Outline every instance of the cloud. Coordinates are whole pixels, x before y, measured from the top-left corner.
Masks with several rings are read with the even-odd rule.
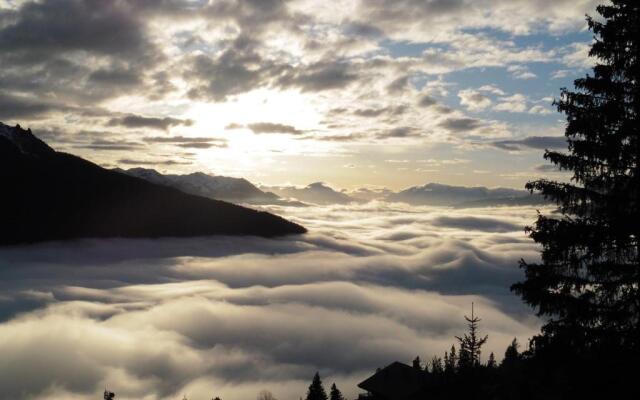
[[[410,87],[410,83],[409,80],[410,76],[406,75],[407,76],[401,76],[395,79],[390,83],[386,87],[388,93],[394,94],[398,94],[402,93]]]
[[[570,75],[572,71],[565,69],[560,69],[562,70],[557,70],[552,73],[551,75],[551,79],[561,79],[570,76]]]
[[[145,37],[144,31],[125,2],[111,3],[64,0],[62,1],[24,2],[15,12],[3,10],[4,23],[0,33],[0,49],[4,52],[49,54],[70,51],[84,51],[101,54],[120,56],[129,56],[152,47]]]
[[[113,118],[109,121],[109,125],[118,125],[130,128],[149,128],[162,130],[166,130],[171,127],[180,125],[189,126],[194,122],[188,119],[180,119],[168,117],[161,118],[140,116],[140,115],[129,114],[123,117]]]
[[[80,148],[96,150],[119,151],[140,150],[143,146],[143,144],[138,142],[120,140],[108,139],[97,139],[85,144],[77,144],[73,146],[76,148]]]
[[[384,130],[377,133],[376,136],[379,139],[402,138],[405,138],[419,136],[420,131],[416,128],[407,126],[401,126]]]
[[[360,0],[347,7],[302,0],[288,1],[225,0],[216,2],[173,0],[160,2],[127,0],[97,4],[92,0],[45,0],[10,2],[0,12],[0,90],[0,117],[42,122],[47,129],[57,129],[70,123],[81,129],[98,124],[114,126],[114,139],[128,140],[127,127],[166,130],[190,126],[182,116],[202,116],[198,111],[208,103],[225,103],[235,115],[236,105],[267,95],[271,105],[296,95],[296,105],[323,114],[328,108],[347,108],[346,114],[330,115],[317,128],[323,135],[294,134],[300,139],[323,140],[328,147],[351,141],[398,140],[402,146],[411,140],[424,146],[447,142],[462,148],[467,138],[450,139],[441,129],[459,131],[463,111],[487,111],[504,92],[489,82],[481,82],[459,93],[461,110],[440,104],[459,83],[454,72],[466,70],[473,74],[485,68],[501,68],[518,78],[531,78],[534,63],[562,62],[569,69],[583,68],[580,60],[589,43],[558,44],[552,41],[555,34],[578,31],[584,27],[584,12],[592,11],[596,1],[545,0],[540,2],[495,0],[466,1]],[[478,120],[474,135],[504,136],[507,122]],[[538,33],[544,43],[539,45],[512,39]],[[541,114],[549,112],[535,104],[527,104],[526,113]],[[246,121],[238,114],[228,118],[244,123],[266,118],[260,115]],[[106,155],[95,155],[103,162],[114,162]],[[280,122],[292,126],[300,123],[279,118]],[[223,105],[210,104],[215,110]],[[420,128],[411,132],[403,128]]]
[[[287,134],[298,135],[304,133],[304,131],[298,130],[293,126],[284,124],[265,122],[257,122],[248,124],[247,126],[253,133],[257,134],[274,133]]]
[[[507,67],[507,71],[510,72],[515,79],[526,80],[533,79],[537,77],[537,75],[529,70],[528,66],[522,65],[512,65]]]
[[[533,114],[547,115],[555,113],[554,112],[554,111],[545,106],[541,105],[538,104],[531,107],[528,111],[528,113]]]
[[[254,40],[244,36],[239,36],[233,40],[220,45],[225,49],[213,56],[201,54],[191,57],[184,72],[184,77],[192,84],[188,94],[192,99],[207,99],[218,102],[223,101],[229,96],[244,93],[268,84],[271,77],[277,74],[282,67],[261,57],[256,50],[258,43]]]
[[[481,111],[489,107],[492,103],[491,99],[478,91],[471,89],[465,89],[458,92],[458,96],[460,99],[460,104],[466,107],[470,111]]]
[[[482,214],[470,216],[459,210],[374,203],[297,208],[273,207],[311,230],[307,235],[276,239],[215,237],[185,239],[91,240],[51,243],[0,249],[0,351],[9,363],[0,363],[0,383],[6,396],[39,398],[54,397],[89,399],[100,395],[105,385],[122,397],[204,397],[214,393],[228,400],[239,400],[266,388],[279,397],[302,396],[313,373],[319,369],[326,380],[335,381],[350,398],[357,394],[356,383],[393,360],[410,361],[417,353],[423,358],[444,352],[465,328],[463,317],[473,300],[482,319],[481,331],[490,335],[486,350],[500,354],[515,335],[522,341],[538,330],[540,323],[508,290],[509,284],[522,277],[516,261],[521,257],[531,260],[538,258],[538,249],[519,229],[535,218],[535,210],[520,208],[483,209]]]
[[[49,102],[45,102],[29,96],[22,96],[0,93],[0,119],[7,120],[16,120],[20,118],[37,118],[49,112],[61,108]]]
[[[169,137],[161,136],[143,137],[144,142],[150,143],[173,144],[180,147],[187,148],[198,148],[203,149],[213,147],[217,147],[222,148],[227,147],[227,140],[222,138],[202,137],[193,137],[175,136]]]
[[[453,133],[465,132],[474,130],[483,126],[482,121],[478,119],[463,117],[459,118],[448,118],[442,121],[439,125],[444,128]]]
[[[491,232],[506,232],[522,230],[524,227],[511,223],[492,218],[484,218],[468,216],[462,217],[457,217],[441,216],[433,220],[433,225],[444,227],[469,230],[477,230]]]
[[[123,94],[122,90],[142,86],[146,69],[150,69],[163,57],[160,51],[149,37],[137,14],[127,2],[95,2],[87,0],[72,0],[50,1],[22,2],[18,7],[0,9],[0,61],[4,65],[0,75],[0,89],[17,94],[37,94],[41,100],[55,101],[61,106],[87,106],[109,97],[117,97]]]
[[[382,36],[383,32],[378,28],[370,24],[363,23],[359,22],[351,22],[344,25],[344,30],[346,34],[351,35],[370,37],[376,38]]]
[[[351,133],[353,134],[337,135],[314,135],[307,138],[317,140],[333,142],[350,142],[365,139],[369,136],[362,133]]]
[[[418,104],[421,107],[430,107],[435,105],[439,102],[432,97],[428,95],[424,95],[419,99]]]
[[[523,112],[527,111],[527,98],[522,94],[517,93],[513,95],[500,98],[500,102],[492,108],[497,111],[516,112]]]
[[[189,162],[172,160],[172,159],[157,160],[135,159],[127,158],[123,158],[118,160],[118,164],[131,165],[149,165],[147,166],[162,165],[168,166],[175,165],[187,165],[192,164]]]
[[[567,142],[565,137],[561,136],[531,136],[523,139],[506,140],[496,141],[491,143],[492,146],[503,150],[514,151],[530,149],[567,149]]]
[[[440,32],[446,34],[454,33],[461,24],[476,28],[494,28],[514,34],[528,34],[540,29],[536,21],[547,18],[546,31],[559,31],[582,26],[584,14],[593,11],[596,2],[563,0],[557,1],[546,0],[534,3],[524,0],[509,1],[503,0],[485,0],[470,2],[464,0],[423,2],[412,0],[362,0],[356,14],[362,19],[374,24],[388,35],[397,39],[414,40]]]
[[[505,92],[501,89],[493,85],[484,85],[477,89],[482,92],[487,92],[492,94],[501,96],[505,95]]]
[[[561,172],[558,167],[558,166],[551,164],[542,164],[540,165],[536,165],[533,169],[538,172],[549,173],[557,173]]]
[[[299,67],[289,72],[278,79],[278,86],[285,88],[292,87],[296,87],[305,92],[317,92],[334,89],[343,89],[358,79],[358,75],[349,63],[338,61],[332,62],[322,61]]]
[[[574,68],[587,69],[592,68],[596,59],[589,57],[589,51],[591,47],[591,43],[577,42],[569,45],[562,49],[563,54],[562,59],[563,62],[566,66]]]

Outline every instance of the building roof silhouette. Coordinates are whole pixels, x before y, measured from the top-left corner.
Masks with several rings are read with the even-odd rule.
[[[412,367],[399,362],[394,362],[362,382],[357,386],[370,393],[375,397],[390,400],[404,400],[409,399],[420,392],[424,384],[424,374]]]

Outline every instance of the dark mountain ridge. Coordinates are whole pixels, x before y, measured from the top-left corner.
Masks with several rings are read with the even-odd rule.
[[[106,169],[74,155],[57,152],[33,135],[30,130],[0,124],[0,178],[3,188],[0,197],[0,245],[91,237],[155,237],[170,236],[181,237],[205,235],[255,235],[268,237],[306,232],[305,228],[272,214],[190,194]]]

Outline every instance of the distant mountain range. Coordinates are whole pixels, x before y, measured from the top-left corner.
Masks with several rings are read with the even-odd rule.
[[[143,179],[156,184],[166,186],[173,187],[187,193],[215,199],[238,203],[265,204],[273,204],[282,201],[278,196],[272,193],[262,191],[254,185],[245,179],[220,176],[214,176],[199,172],[182,175],[170,174],[162,174],[153,169],[139,168],[124,169],[116,168],[115,171],[131,176]]]
[[[346,204],[360,200],[343,193],[335,190],[322,182],[316,182],[302,188],[291,186],[262,186],[262,189],[275,193],[280,196],[299,200],[305,202],[323,205],[336,204]]]
[[[533,195],[526,191],[507,188],[497,188],[453,186],[434,183],[429,183],[422,186],[415,186],[396,193],[389,194],[386,198],[387,201],[402,202],[414,205],[423,205],[450,206],[459,208],[476,207],[529,205],[542,204],[547,201],[540,195]]]
[[[548,203],[542,196],[525,191],[507,188],[465,187],[431,183],[420,186],[416,186],[397,192],[386,189],[370,189],[362,188],[351,191],[339,191],[319,181],[303,187],[290,186],[257,186],[245,179],[208,175],[200,172],[183,175],[162,174],[153,169],[133,168],[128,170],[114,169],[119,172],[158,184],[175,188],[188,193],[206,197],[234,202],[261,205],[276,204],[281,205],[306,206],[310,204],[327,205],[338,204],[361,203],[375,200],[391,202],[399,202],[415,205],[447,206],[458,208],[541,205]]]
[[[0,180],[3,189],[0,198],[0,245],[89,237],[144,237],[213,235],[217,234],[273,236],[301,233],[307,231],[301,226],[269,213],[186,193],[177,189],[103,168],[79,157],[55,151],[28,130],[0,124]]]

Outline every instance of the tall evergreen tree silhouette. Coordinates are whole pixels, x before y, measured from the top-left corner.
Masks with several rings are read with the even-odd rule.
[[[562,170],[572,171],[572,179],[569,183],[541,180],[527,183],[527,188],[556,201],[559,206],[559,215],[539,215],[534,226],[527,229],[532,239],[542,245],[542,263],[521,262],[526,279],[511,288],[548,321],[537,339],[537,346],[559,341],[575,349],[588,349],[608,342],[614,346],[637,350],[640,342],[640,273],[639,258],[640,174],[639,167],[640,145],[640,67],[638,63],[640,32],[640,2],[636,0],[612,0],[606,4],[598,6],[597,11],[603,18],[599,21],[589,17],[587,21],[595,39],[589,54],[597,62],[592,73],[574,81],[575,90],[562,89],[560,99],[555,102],[559,111],[567,115],[566,135],[569,153],[546,151],[545,158]]]
[[[501,365],[505,367],[510,367],[515,364],[519,361],[521,357],[519,351],[519,344],[516,338],[514,338],[510,345],[509,345],[505,351],[505,354]]]
[[[423,371],[422,366],[421,360],[419,356],[415,356],[417,357],[412,361],[412,367],[417,370],[419,371]]]
[[[330,400],[345,400],[341,392],[337,387],[335,383],[333,383],[330,390]]]
[[[489,358],[487,362],[487,367],[490,368],[496,368],[497,366],[497,365],[494,354],[492,351],[489,356]]]
[[[440,357],[434,356],[431,361],[430,363],[431,365],[430,369],[432,374],[442,374],[444,371],[442,360]]]
[[[328,400],[328,398],[320,377],[319,372],[316,372],[312,382],[308,389],[306,400]]]
[[[459,359],[458,366],[461,368],[474,367],[479,366],[480,362],[481,348],[486,342],[488,340],[488,336],[480,337],[478,335],[478,323],[480,319],[474,315],[474,305],[472,302],[472,309],[471,318],[466,316],[464,317],[468,324],[468,333],[461,337],[456,336],[456,338],[459,342],[460,346]]]

